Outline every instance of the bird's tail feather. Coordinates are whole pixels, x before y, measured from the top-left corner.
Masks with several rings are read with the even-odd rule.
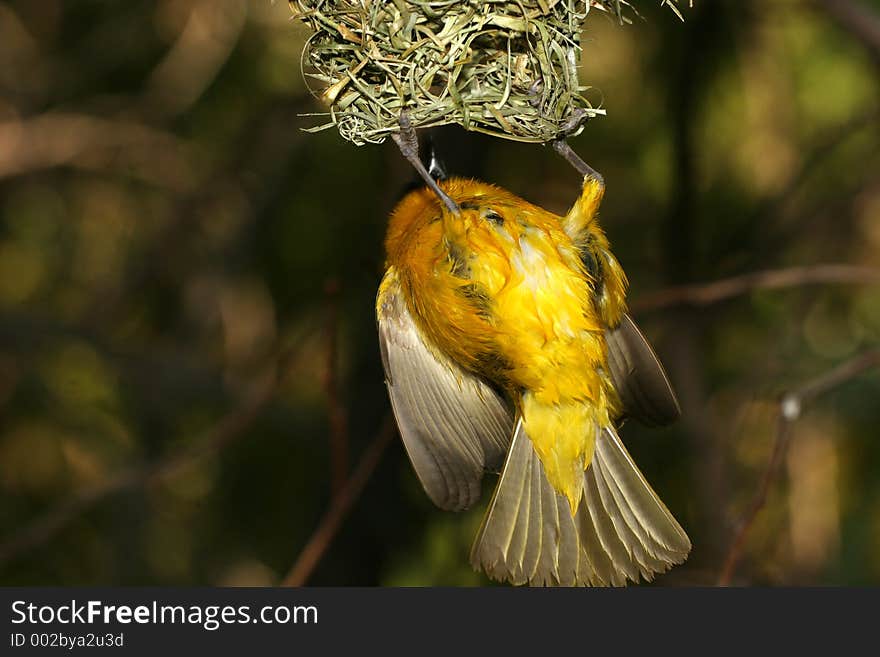
[[[520,419],[516,425],[506,462],[471,552],[471,563],[494,579],[533,585],[624,585],[628,580],[649,579],[685,559],[691,547],[688,537],[637,468],[613,428],[605,428],[598,432],[594,457],[584,476],[584,494],[576,514],[572,515],[568,500],[553,489]]]

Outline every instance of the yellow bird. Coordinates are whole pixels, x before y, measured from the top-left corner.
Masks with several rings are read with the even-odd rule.
[[[685,560],[691,547],[688,537],[637,468],[618,436],[617,427],[626,416],[654,425],[669,423],[679,415],[678,403],[659,360],[626,311],[626,277],[595,217],[605,189],[600,176],[586,175],[580,197],[565,217],[556,216],[498,187],[478,181],[453,178],[440,183],[446,204],[426,187],[409,193],[392,213],[386,239],[387,267],[377,298],[378,327],[388,389],[404,445],[416,473],[430,498],[442,509],[461,511],[478,501],[484,471],[501,473],[471,553],[471,563],[495,579],[531,585],[620,585],[652,577]]]

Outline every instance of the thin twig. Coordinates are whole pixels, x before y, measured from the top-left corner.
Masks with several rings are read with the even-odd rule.
[[[801,159],[800,166],[792,173],[778,191],[769,198],[758,204],[746,223],[757,226],[780,224],[767,235],[761,245],[751,255],[750,262],[760,262],[780,251],[783,245],[791,243],[795,231],[805,230],[805,217],[803,212],[790,212],[793,201],[800,197],[799,192],[832,160],[835,152],[850,141],[853,136],[867,129],[874,129],[880,120],[880,112],[874,107],[868,111],[827,130],[806,149]],[[860,177],[854,175],[848,180],[849,184],[860,181]],[[810,216],[817,207],[812,206]]]
[[[765,504],[771,485],[777,476],[784,456],[787,451],[791,433],[791,423],[785,419],[783,413],[779,412],[777,418],[777,431],[770,459],[759,486],[758,490],[740,522],[737,531],[728,551],[722,570],[717,582],[720,587],[729,585],[742,554],[747,536],[758,514]]]
[[[777,431],[770,459],[756,494],[743,516],[727,554],[717,582],[719,586],[726,586],[730,584],[743,553],[747,536],[757,516],[765,505],[769,491],[777,477],[791,440],[793,425],[802,414],[804,405],[814,400],[842,384],[873,368],[880,368],[880,349],[873,349],[851,359],[782,396],[777,413]]]
[[[880,349],[873,349],[853,358],[834,368],[823,375],[817,377],[801,387],[793,397],[783,399],[783,404],[789,403],[789,415],[793,415],[792,422],[800,415],[800,408],[790,406],[793,402],[797,402],[801,405],[813,400],[866,371],[876,367],[880,367]]]
[[[26,119],[14,119],[0,122],[0,179],[24,175],[59,166],[74,166],[87,169],[122,171],[178,193],[187,193],[195,187],[197,182],[189,146],[185,142],[168,132],[136,122],[75,113],[51,112]]]
[[[346,482],[349,464],[348,415],[347,410],[340,400],[338,378],[339,361],[338,352],[339,327],[338,306],[339,282],[333,278],[325,282],[325,296],[327,300],[326,331],[326,363],[322,382],[327,402],[331,459],[331,490],[333,495],[338,494]]]
[[[189,15],[182,30],[164,57],[151,73],[147,82],[145,103],[164,118],[181,114],[190,109],[203,95],[234,51],[246,22],[247,6],[245,0],[203,0],[191,4]]]
[[[704,306],[713,304],[761,289],[782,289],[814,284],[840,283],[859,284],[880,284],[880,268],[840,264],[821,264],[781,269],[759,271],[723,279],[706,284],[698,284],[670,287],[642,296],[629,306],[633,313],[642,313],[680,306]]]
[[[288,365],[293,349],[283,352],[277,359],[276,363],[259,384],[240,404],[191,445],[174,452],[156,462],[132,467],[94,486],[79,492],[32,521],[22,529],[0,541],[0,567],[25,552],[45,544],[80,516],[110,496],[129,490],[143,488],[163,480],[171,478],[206,456],[221,452],[242,436],[273,398]]]
[[[863,3],[846,0],[813,0],[813,4],[821,8],[844,29],[856,38],[871,54],[876,61],[880,63],[880,16]]]
[[[393,416],[389,412],[384,419],[378,433],[363,453],[356,467],[343,488],[335,495],[317,527],[299,554],[293,565],[281,582],[281,586],[301,586],[305,584],[333,540],[352,506],[359,497],[364,487],[369,480],[378,464],[385,449],[396,434]]]

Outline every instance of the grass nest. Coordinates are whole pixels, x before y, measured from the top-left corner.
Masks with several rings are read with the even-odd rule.
[[[356,144],[378,143],[399,130],[399,117],[404,110],[416,129],[456,123],[469,130],[518,141],[541,143],[578,134],[586,120],[605,111],[593,105],[584,95],[591,87],[580,84],[577,68],[580,57],[580,32],[589,12],[596,9],[613,13],[623,22],[623,0],[490,0],[486,1],[418,0],[290,0],[294,13],[314,30],[303,51],[303,63],[314,70],[304,75],[323,85],[316,93],[329,105],[329,122],[307,130],[315,131],[336,127],[344,138]],[[673,0],[662,1],[678,13]]]

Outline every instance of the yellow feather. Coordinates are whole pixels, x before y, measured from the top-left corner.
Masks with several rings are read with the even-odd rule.
[[[494,469],[506,453],[506,461],[471,554],[472,563],[494,577],[518,583],[614,584],[651,576],[686,558],[691,542],[640,473],[617,437],[614,424],[625,409],[613,381],[625,386],[628,413],[633,410],[628,356],[650,367],[653,353],[647,344],[627,347],[623,340],[641,335],[625,314],[626,278],[595,218],[605,189],[600,181],[587,177],[581,195],[565,217],[556,216],[495,186],[456,178],[440,184],[462,211],[453,214],[427,188],[408,194],[392,214],[386,241],[388,270],[376,303],[386,368],[392,401],[411,460],[428,493],[445,509],[471,502],[484,469]],[[660,403],[660,410],[648,408],[649,419],[677,414],[679,409],[660,365],[647,395]],[[498,426],[513,427],[509,445],[500,439],[485,441]]]
[[[588,238],[604,254],[609,242],[592,219],[602,196],[602,187],[585,182],[583,195],[564,219],[494,186],[475,181],[452,179],[441,185],[463,210],[459,216],[449,212],[428,189],[409,194],[392,215],[387,238],[388,265],[396,267],[414,316],[430,340],[462,367],[501,386],[521,411],[525,427],[553,487],[568,498],[573,514],[581,497],[583,474],[592,457],[598,427],[608,426],[616,397],[607,373],[604,331],[610,319],[617,322],[625,311],[625,275],[611,255],[602,263],[607,294],[597,299],[578,251]]]

